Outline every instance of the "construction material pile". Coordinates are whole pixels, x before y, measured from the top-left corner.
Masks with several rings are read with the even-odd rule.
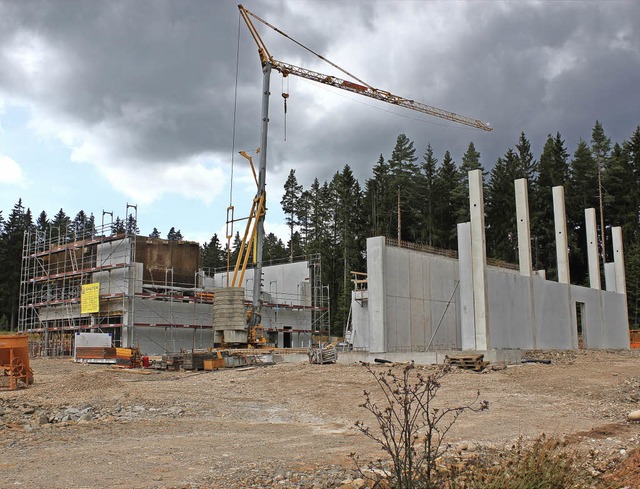
[[[245,292],[244,288],[237,288],[230,287],[217,289],[216,288],[213,306],[213,323],[216,334],[216,343],[246,343],[247,339],[246,320],[245,305],[244,307]]]
[[[321,343],[317,346],[313,346],[308,350],[309,362],[313,364],[333,364],[337,363],[338,353],[334,343],[324,345]]]

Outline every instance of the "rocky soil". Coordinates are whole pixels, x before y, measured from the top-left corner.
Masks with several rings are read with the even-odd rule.
[[[36,384],[27,389],[0,392],[0,487],[38,488],[99,487],[130,488],[234,488],[255,487],[356,489],[368,485],[348,455],[355,452],[364,461],[375,461],[382,452],[353,426],[358,419],[371,426],[374,421],[362,407],[364,389],[375,391],[373,376],[360,364],[336,365],[283,364],[249,369],[231,369],[208,372],[173,372],[117,370],[107,366],[75,364],[65,359],[37,359],[32,361]],[[530,363],[487,370],[483,373],[455,370],[445,378],[437,400],[445,407],[473,399],[477,392],[490,403],[489,411],[462,416],[450,434],[452,459],[463,461],[488,451],[509,450],[519,438],[531,441],[542,433],[565,439],[567,443],[586,454],[584,470],[597,477],[607,476],[613,487],[640,487],[640,476],[633,466],[640,458],[640,424],[627,421],[626,414],[640,408],[640,352],[582,352],[532,352],[528,358],[551,360],[551,364]],[[422,367],[427,374],[432,367]]]

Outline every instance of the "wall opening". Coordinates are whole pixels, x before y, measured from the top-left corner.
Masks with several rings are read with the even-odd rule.
[[[289,331],[288,333],[287,330],[291,330],[293,328],[289,326],[285,326],[284,328],[283,337],[283,347],[286,348],[291,348],[292,346],[292,333]]]
[[[578,348],[583,348],[587,346],[586,337],[586,321],[585,302],[576,302],[576,320],[577,326],[578,344]]]

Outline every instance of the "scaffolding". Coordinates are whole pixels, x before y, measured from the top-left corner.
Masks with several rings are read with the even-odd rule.
[[[118,233],[111,213],[105,212],[100,226],[71,226],[67,229],[54,228],[45,233],[34,229],[24,234],[19,306],[19,331],[30,334],[30,353],[35,356],[67,356],[72,354],[75,334],[82,331],[111,333],[115,347],[139,346],[140,342],[154,345],[164,352],[175,352],[188,347],[216,346],[212,312],[216,289],[212,276],[199,266],[200,254],[198,243],[140,237],[130,229]],[[271,290],[263,292],[263,317],[269,320],[269,333],[277,335],[284,344],[310,344],[312,334],[328,329],[329,313],[328,289],[321,286],[321,258],[317,255],[308,260],[309,280],[299,283],[296,294],[284,293],[282,285],[270,284]],[[82,286],[99,283],[99,307],[97,312],[82,312]],[[135,217],[136,207],[128,205],[126,213]],[[297,342],[289,341],[296,334]],[[244,303],[249,308],[250,299]]]
[[[112,276],[134,276],[128,271],[135,261],[135,237],[116,229],[112,219],[105,224],[104,215],[113,213],[103,213],[103,223],[98,226],[85,223],[81,225],[71,224],[64,228],[54,227],[46,231],[32,230],[25,232],[23,239],[19,305],[19,331],[30,334],[30,349],[32,355],[71,355],[74,333],[80,331],[98,331],[112,333],[115,345],[119,345],[121,341],[120,332],[134,316],[125,317],[133,300],[131,287],[100,295],[101,309],[100,314],[84,314],[80,313],[82,287],[95,281],[97,275],[106,278],[107,290],[112,290],[108,283]]]

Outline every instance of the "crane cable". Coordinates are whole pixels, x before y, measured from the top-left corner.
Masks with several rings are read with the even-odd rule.
[[[282,79],[282,85],[281,92],[284,102],[284,141],[288,140],[287,139],[287,100],[289,96],[289,78],[283,74]],[[286,92],[284,86],[284,81],[286,77],[287,83],[287,87]]]
[[[227,271],[226,275],[227,279],[227,287],[229,283],[229,276],[231,253],[231,233],[229,233],[229,210],[232,206],[233,184],[235,151],[237,116],[238,94],[239,62],[240,43],[241,21],[241,15],[239,12],[238,19],[237,39],[236,60],[235,87],[234,88],[234,108],[233,113],[232,136],[231,161],[230,181],[229,202],[229,206],[227,210],[226,223],[227,245]]]
[[[229,206],[232,206],[232,195],[233,183],[234,163],[235,151],[236,129],[237,106],[238,98],[238,89],[239,67],[240,38],[241,20],[241,16],[239,13],[238,18],[237,42],[236,59],[235,85],[234,90],[234,104],[233,117],[232,138],[231,161],[230,189],[229,200]]]

